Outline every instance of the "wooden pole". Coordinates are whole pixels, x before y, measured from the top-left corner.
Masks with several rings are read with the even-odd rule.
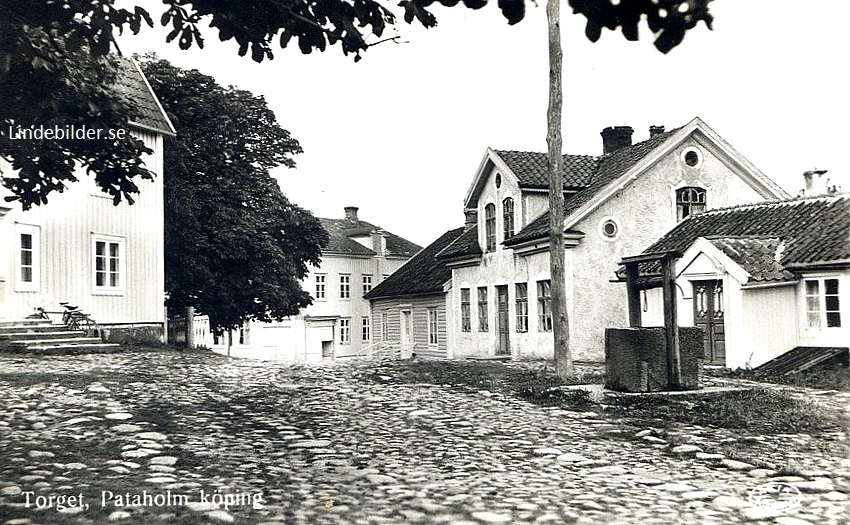
[[[564,221],[564,203],[562,169],[562,135],[561,131],[562,109],[562,66],[563,58],[561,44],[560,11],[560,0],[548,0],[546,9],[548,26],[549,71],[549,104],[547,114],[547,133],[546,137],[548,149],[547,157],[549,186],[549,238],[551,293],[553,324],[554,354],[556,373],[559,377],[565,378],[573,375],[573,366],[571,352],[569,345],[569,318],[566,298],[564,241],[563,237]]]
[[[187,348],[190,349],[194,348],[195,344],[194,337],[194,307],[189,305],[186,309],[186,317],[185,328],[186,332],[185,339]]]
[[[681,389],[682,385],[681,376],[681,362],[677,310],[677,301],[675,285],[675,258],[671,255],[667,255],[662,260],[662,281],[666,343],[668,370],[668,384],[670,388]]]
[[[642,327],[642,317],[640,295],[640,291],[637,286],[637,281],[639,273],[639,263],[629,263],[625,265],[626,271],[626,276],[628,300],[629,324],[630,327]]]

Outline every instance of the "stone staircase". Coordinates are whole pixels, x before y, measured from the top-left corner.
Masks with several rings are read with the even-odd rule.
[[[84,331],[69,331],[65,325],[53,323],[49,320],[41,319],[19,319],[15,320],[0,320],[0,352],[6,352],[32,354],[75,354],[109,352],[120,346],[114,343],[104,343],[100,337],[87,337]]]

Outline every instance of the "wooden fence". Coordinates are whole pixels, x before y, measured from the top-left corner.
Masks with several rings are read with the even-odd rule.
[[[202,315],[197,315],[192,318],[189,329],[187,331],[187,318],[183,317],[169,318],[168,323],[168,344],[186,347],[190,346],[187,341],[187,335],[190,335],[191,329],[191,348],[210,348],[214,345],[213,335],[210,329],[209,317]]]

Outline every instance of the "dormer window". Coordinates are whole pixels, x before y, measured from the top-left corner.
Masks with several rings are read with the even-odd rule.
[[[509,197],[503,200],[503,220],[504,240],[506,240],[513,236],[515,232],[514,221],[514,200]]]
[[[485,206],[485,217],[486,251],[489,252],[495,251],[496,247],[496,215],[495,204],[491,203]]]
[[[706,209],[706,189],[699,187],[684,187],[676,190],[676,201],[677,221],[681,221],[691,215],[703,213]]]

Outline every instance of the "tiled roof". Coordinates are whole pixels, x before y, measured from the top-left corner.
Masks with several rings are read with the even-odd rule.
[[[118,57],[118,72],[116,82],[116,88],[134,102],[134,109],[137,113],[132,120],[132,122],[146,128],[168,135],[174,134],[173,128],[139,69],[131,59],[124,57]]]
[[[649,139],[596,158],[594,163],[582,164],[583,168],[592,168],[580,190],[576,193],[565,197],[565,216],[567,216],[588,202],[602,189],[625,173],[675,132],[678,128],[657,135]],[[504,243],[507,247],[531,240],[548,236],[549,211],[534,220],[519,232]],[[542,165],[535,164],[539,172],[536,176],[546,178],[546,166],[545,155],[539,153],[535,155],[543,155]],[[565,157],[578,158],[575,156],[565,156]]]
[[[675,251],[685,252],[700,236],[706,238],[749,271],[754,270],[753,280],[788,280],[795,267],[835,263],[850,265],[850,193],[830,196],[774,201],[707,211],[687,218],[647,249],[644,253]],[[778,259],[781,270],[769,263],[770,251],[774,259]],[[646,273],[654,273],[651,267],[641,268]]]
[[[727,237],[723,238],[707,238],[711,243],[728,256],[752,276],[752,281],[763,282],[787,280],[793,278],[793,274],[784,268],[779,261],[784,250],[785,245],[781,238],[775,237],[762,238],[756,237]]]
[[[439,259],[445,260],[472,256],[481,255],[482,251],[478,241],[478,230],[477,226],[473,226],[468,230],[462,233],[435,255]]]
[[[549,186],[547,170],[547,157],[546,153],[497,150],[495,152],[511,170],[518,179],[518,183],[521,188],[538,188],[547,189]],[[599,157],[579,155],[563,155],[563,175],[565,188],[580,188],[588,185],[596,168]]]
[[[327,232],[329,236],[329,241],[323,253],[342,255],[354,255],[373,256],[375,252],[352,239],[353,236],[367,236],[374,230],[378,230],[382,228],[361,220],[354,221],[347,219],[336,219],[320,218],[321,225]],[[383,230],[386,235],[386,255],[391,256],[410,257],[420,251],[421,247],[403,238]]]
[[[365,295],[365,299],[411,295],[442,293],[444,284],[451,279],[451,270],[440,260],[434,257],[464,232],[462,227],[447,232],[408,261],[395,272]]]

